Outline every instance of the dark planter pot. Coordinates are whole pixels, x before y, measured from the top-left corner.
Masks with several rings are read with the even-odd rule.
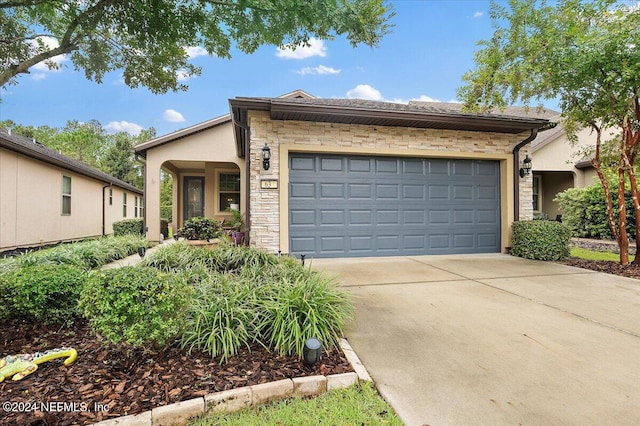
[[[146,253],[146,248],[143,246],[139,246],[138,249],[138,254],[141,258],[145,258],[144,257]]]
[[[245,237],[245,232],[237,231],[233,231],[231,235],[231,238],[234,245],[244,245]]]

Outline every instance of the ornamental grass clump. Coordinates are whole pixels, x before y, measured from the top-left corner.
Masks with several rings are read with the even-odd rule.
[[[264,314],[258,328],[264,343],[273,348],[281,354],[302,356],[305,339],[312,337],[319,339],[326,350],[337,347],[346,321],[353,316],[353,307],[346,292],[338,288],[336,283],[326,276],[298,266],[297,271],[273,277],[273,294],[259,300]]]
[[[187,312],[192,299],[193,289],[188,283],[186,277],[180,274],[166,273],[147,267],[124,267],[94,272],[82,290],[79,305],[84,315],[89,321],[93,329],[111,343],[125,343],[137,346],[161,348],[178,338],[184,327]]]

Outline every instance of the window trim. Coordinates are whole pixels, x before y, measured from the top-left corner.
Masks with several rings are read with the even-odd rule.
[[[542,181],[542,177],[539,175],[534,175],[532,181],[532,204],[533,212],[538,213],[542,212],[542,187],[541,185]],[[534,201],[534,197],[538,196],[537,197],[537,210]]]
[[[62,203],[61,208],[61,216],[71,216],[72,208],[71,199],[72,201],[72,176],[62,175],[61,202]],[[65,194],[65,179],[68,179],[69,185],[69,192]],[[68,204],[69,208],[69,212],[65,212],[65,199],[69,200]]]
[[[221,191],[221,174],[231,174],[238,175],[238,179],[241,180],[241,175],[240,170],[236,169],[219,169],[216,173],[216,210],[217,214],[230,214],[225,210],[221,210],[220,196],[225,193],[235,194],[236,192],[238,195],[238,199],[239,205],[241,202],[241,189],[242,183],[240,180],[240,186],[238,191]]]

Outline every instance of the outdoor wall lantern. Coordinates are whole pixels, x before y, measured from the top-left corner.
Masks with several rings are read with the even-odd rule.
[[[263,166],[264,170],[269,170],[270,166],[271,152],[265,141],[265,145],[262,149],[262,154]]]
[[[321,342],[315,338],[310,338],[305,341],[305,344],[303,350],[303,357],[304,361],[307,365],[312,366],[318,362],[319,362],[321,358],[322,348]]]
[[[522,166],[519,171],[520,177],[523,178],[529,175],[532,167],[532,163],[531,160],[527,154],[525,158],[522,163]]]

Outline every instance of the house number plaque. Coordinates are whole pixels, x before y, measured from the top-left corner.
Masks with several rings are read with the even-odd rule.
[[[261,187],[261,189],[278,189],[278,180],[276,179],[263,179],[260,181]]]

